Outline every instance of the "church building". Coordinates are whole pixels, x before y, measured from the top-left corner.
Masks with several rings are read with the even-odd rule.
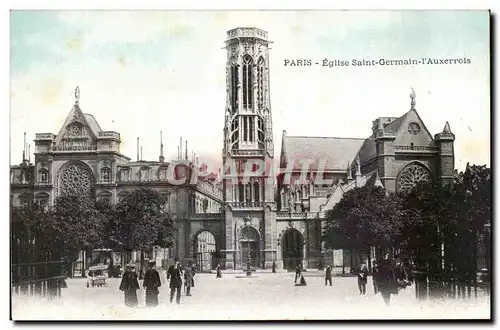
[[[368,137],[352,138],[292,136],[283,131],[279,156],[279,174],[272,171],[249,173],[243,169],[254,161],[273,166],[275,154],[273,137],[268,32],[255,28],[235,28],[226,33],[226,103],[224,109],[223,164],[234,163],[238,171],[209,176],[199,174],[203,171],[194,159],[189,161],[186,148],[185,157],[167,162],[163,156],[163,144],[160,139],[160,155],[157,161],[143,161],[138,153],[135,161],[120,153],[120,133],[102,130],[93,116],[82,112],[78,89],[75,103],[58,134],[36,133],[34,164],[24,156],[20,166],[11,166],[11,205],[19,205],[36,201],[45,205],[52,205],[56,197],[65,192],[86,194],[115,203],[120,199],[120,192],[147,185],[167,197],[166,209],[175,219],[178,230],[175,247],[169,256],[197,262],[205,269],[215,268],[219,263],[226,269],[245,269],[249,263],[255,269],[270,269],[274,262],[278,268],[294,269],[300,263],[306,268],[316,268],[321,263],[345,264],[342,252],[325,251],[321,238],[325,212],[335,206],[346,191],[368,185],[382,186],[389,191],[407,190],[420,180],[435,181],[445,184],[454,181],[454,135],[446,122],[442,131],[432,136],[417,112],[415,92],[411,92],[407,109],[401,109],[401,117],[379,117],[372,122],[372,134]],[[177,164],[188,164],[186,175],[200,177],[180,185],[169,182],[167,170]],[[307,173],[303,174],[302,165],[306,159],[309,165]]]

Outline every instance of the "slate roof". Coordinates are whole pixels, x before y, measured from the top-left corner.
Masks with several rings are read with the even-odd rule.
[[[400,117],[393,121],[388,125],[385,128],[384,126],[384,131],[388,132],[392,132],[394,133],[398,132],[399,129],[401,125],[404,121],[408,114],[411,110],[409,111]]]
[[[294,170],[301,170],[301,162],[308,160],[312,163],[309,167],[312,170],[317,170],[322,161],[326,170],[347,170],[348,163],[352,163],[355,157],[366,139],[352,138],[322,137],[285,136],[284,149],[287,163],[294,162]]]
[[[102,132],[102,130],[93,115],[89,114],[84,114],[85,118],[87,122],[91,128],[94,134],[97,136],[99,132]]]

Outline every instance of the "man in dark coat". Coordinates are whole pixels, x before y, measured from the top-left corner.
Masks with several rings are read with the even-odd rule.
[[[220,278],[222,277],[221,272],[221,267],[219,263],[216,268],[216,278]]]
[[[135,266],[133,264],[129,264],[126,269],[122,277],[121,283],[118,289],[124,292],[124,297],[126,306],[131,307],[137,307],[138,303],[137,290],[139,289],[138,276],[135,270]]]
[[[385,257],[378,262],[378,279],[377,277],[378,288],[385,302],[388,306],[390,303],[390,294],[398,294],[398,288],[394,270],[393,261],[390,259],[388,254],[386,254]]]
[[[331,287],[332,285],[332,268],[328,265],[325,272],[325,286],[326,286],[328,282]]]
[[[300,280],[302,271],[301,270],[301,266],[299,265],[297,265],[295,275],[294,283],[297,283],[297,280]]]
[[[170,303],[174,302],[173,301],[174,294],[176,293],[176,304],[180,304],[181,291],[182,287],[182,280],[183,272],[180,263],[176,257],[174,260],[175,261],[175,265],[170,266],[167,272],[167,280],[171,279],[170,280]]]
[[[155,268],[155,262],[150,260],[149,264],[149,268],[146,272],[144,276],[143,286],[146,290],[146,306],[153,307],[158,305],[158,298],[159,292],[158,288],[161,286],[161,282],[160,277],[158,272]]]
[[[191,296],[191,287],[193,286],[194,280],[194,274],[191,266],[189,266],[185,269],[184,274],[184,283],[186,290],[186,296]]]
[[[367,267],[365,263],[363,262],[359,269],[357,276],[358,282],[358,287],[361,295],[362,294],[366,294],[366,286],[369,272]]]

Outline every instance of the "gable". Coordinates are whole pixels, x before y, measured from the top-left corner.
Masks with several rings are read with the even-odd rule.
[[[90,115],[83,114],[78,105],[75,105],[69,113],[56,138],[55,143],[56,147],[71,146],[92,146],[96,145],[96,137],[101,130],[94,117]]]
[[[396,121],[398,121],[397,129],[395,130],[396,136],[394,143],[396,145],[411,145],[412,143],[416,146],[428,146],[433,144],[433,140],[432,136],[428,130],[418,114],[415,110],[411,110]],[[387,127],[393,126],[393,122]],[[411,125],[411,131],[414,133],[410,133],[410,123]]]

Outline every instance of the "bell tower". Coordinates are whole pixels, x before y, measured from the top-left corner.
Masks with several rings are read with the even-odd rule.
[[[271,230],[275,223],[271,219],[271,206],[274,202],[274,184],[269,184],[268,175],[272,175],[268,170],[274,158],[274,153],[269,78],[269,49],[268,32],[256,28],[241,27],[228,31],[226,41],[226,97],[223,152],[223,163],[230,167],[230,173],[225,169],[223,181],[224,200],[226,205],[225,223],[226,235],[226,268],[237,268],[243,264],[246,266],[246,260],[240,260],[241,249],[253,249],[251,265],[260,268],[272,261],[267,251],[271,249]],[[240,244],[244,218],[246,226],[252,226],[260,234],[254,245],[248,244],[244,246]]]

